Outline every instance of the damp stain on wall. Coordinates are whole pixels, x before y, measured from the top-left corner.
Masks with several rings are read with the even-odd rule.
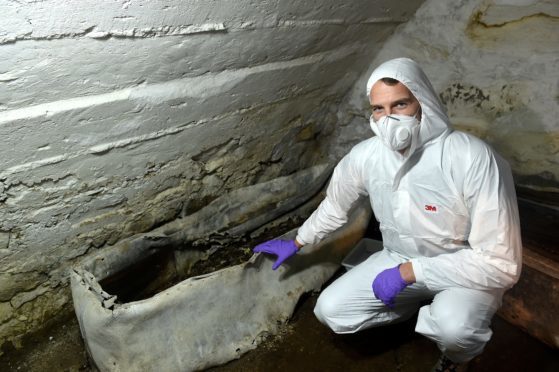
[[[513,45],[518,48],[528,47],[544,53],[551,48],[555,48],[559,39],[559,3],[549,1],[536,1],[529,5],[521,6],[513,4],[509,5],[497,5],[493,2],[473,13],[466,28],[466,34],[478,47],[491,48],[509,47]],[[534,40],[539,40],[535,44]]]

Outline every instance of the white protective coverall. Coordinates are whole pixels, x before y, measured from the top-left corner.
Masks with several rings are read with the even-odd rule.
[[[383,63],[372,74],[367,84],[367,97],[375,81],[385,77],[396,79],[405,85],[421,104],[421,119],[419,133],[407,154],[403,155],[386,147],[377,136],[356,145],[340,162],[335,169],[325,199],[298,231],[297,240],[305,245],[315,243],[346,222],[348,211],[360,195],[368,195],[382,233],[384,249],[342,276],[323,291],[317,302],[314,314],[337,333],[352,333],[362,329],[404,320],[412,316],[422,300],[432,299],[431,303],[422,307],[419,312],[416,331],[435,341],[443,353],[457,363],[466,362],[481,353],[492,332],[489,327],[492,316],[500,305],[503,292],[517,282],[521,268],[521,243],[517,203],[511,171],[507,163],[484,142],[470,135],[451,129],[444,107],[422,69],[412,59],[400,58]],[[394,309],[390,309],[374,296],[371,284],[380,271],[411,260],[416,280],[396,297]]]

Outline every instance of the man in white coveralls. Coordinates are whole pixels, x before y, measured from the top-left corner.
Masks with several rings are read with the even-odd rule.
[[[320,294],[314,311],[318,319],[337,333],[352,333],[366,328],[398,322],[413,316],[423,300],[432,299],[431,303],[419,309],[416,331],[436,342],[442,354],[434,370],[460,370],[470,360],[481,353],[492,334],[489,323],[500,306],[503,292],[517,282],[521,268],[521,245],[518,211],[513,181],[509,165],[484,142],[470,135],[452,129],[444,107],[422,69],[412,59],[400,58],[385,62],[374,71],[367,82],[367,93],[372,107],[371,126],[376,136],[357,144],[340,162],[334,170],[325,199],[300,228],[294,241],[272,240],[259,245],[253,251],[277,255],[274,269],[305,245],[316,243],[345,223],[352,204],[362,195],[368,195],[375,215],[380,224],[384,248],[339,278]]]

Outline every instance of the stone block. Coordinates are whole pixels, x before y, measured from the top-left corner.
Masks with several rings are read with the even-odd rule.
[[[28,291],[35,288],[46,279],[43,275],[33,272],[29,273],[0,273],[0,301],[8,301],[17,293]]]
[[[10,232],[0,231],[0,250],[8,249],[10,240],[11,234]]]
[[[11,302],[0,302],[0,324],[1,324],[13,317],[14,310],[10,303]]]

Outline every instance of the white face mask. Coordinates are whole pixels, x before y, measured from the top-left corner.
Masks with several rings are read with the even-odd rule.
[[[383,116],[376,122],[371,114],[370,120],[370,124],[373,131],[382,141],[387,147],[394,151],[403,150],[410,146],[413,138],[417,138],[419,131],[419,122],[415,116],[399,115],[395,115]]]

